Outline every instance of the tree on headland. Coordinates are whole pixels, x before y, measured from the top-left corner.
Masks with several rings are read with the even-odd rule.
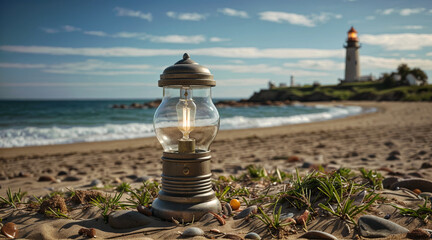
[[[407,64],[400,64],[397,69],[398,70],[398,74],[400,75],[403,82],[406,83],[408,83],[407,82],[406,78],[408,74],[412,74],[415,78],[421,81],[423,86],[424,85],[428,83],[427,82],[428,77],[424,71],[419,68],[416,68],[410,69]]]
[[[427,83],[428,76],[427,75],[424,71],[419,68],[415,68],[411,69],[407,64],[400,64],[397,69],[397,72],[388,73],[384,73],[381,78],[383,81],[384,85],[388,87],[392,87],[400,85],[409,85],[407,78],[408,75],[411,74],[418,80],[421,81],[421,85],[426,85]],[[397,79],[397,75],[401,76],[400,77],[400,81],[396,80]]]

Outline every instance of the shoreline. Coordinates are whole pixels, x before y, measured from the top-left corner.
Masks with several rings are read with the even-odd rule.
[[[387,199],[378,201],[362,214],[380,218],[388,216],[391,221],[410,230],[420,227],[431,229],[431,222],[423,224],[419,219],[407,223],[410,218],[402,216],[391,204],[416,209],[422,200],[413,191],[418,190],[427,196],[432,196],[432,102],[343,102],[343,104],[377,108],[376,112],[325,121],[265,128],[245,129],[220,131],[211,148],[211,173],[220,194],[228,183],[234,189],[247,188],[250,193],[248,202],[263,192],[272,187],[271,195],[277,194],[283,188],[295,185],[297,171],[303,179],[306,174],[318,173],[324,177],[333,175],[341,169],[354,174],[360,191],[364,188],[364,178],[360,169],[373,174],[372,178],[380,181],[384,189],[376,191]],[[163,165],[161,161],[162,148],[155,137],[128,140],[0,149],[0,196],[5,196],[9,188],[14,193],[19,191],[27,193],[27,200],[58,194],[68,199],[69,195],[78,190],[95,190],[107,196],[117,194],[119,187],[129,185],[131,189],[142,189],[144,181],[160,183]],[[99,208],[86,202],[85,206],[69,204],[67,213],[72,219],[59,219],[47,217],[28,209],[26,205],[17,210],[10,207],[0,209],[0,216],[4,222],[15,222],[20,230],[20,237],[29,239],[39,235],[51,239],[74,238],[81,227],[95,228],[99,238],[117,238],[121,237],[142,238],[142,233],[154,227],[173,226],[169,228],[160,228],[145,235],[151,239],[177,239],[180,232],[188,226],[177,225],[150,216],[151,224],[137,228],[117,229],[104,222]],[[207,222],[197,222],[192,225],[209,232],[213,228],[243,236],[252,231],[269,238],[268,232],[257,218],[235,220],[229,217],[222,227],[215,218]],[[327,227],[341,219],[315,213],[307,229],[329,232],[340,239],[356,239],[357,230],[347,232],[343,224],[331,229]],[[250,181],[251,174],[248,170],[251,166],[267,173],[271,176],[278,172],[289,178],[277,185],[271,178]],[[285,239],[298,239],[303,232],[302,225],[292,226],[297,232],[290,233]],[[302,212],[286,203],[283,212],[300,216]],[[398,234],[383,239],[406,239],[406,234]],[[243,209],[247,207],[246,200],[239,197]],[[129,208],[128,212],[141,216],[135,209]],[[122,197],[122,202],[126,202],[130,195],[126,194]],[[329,101],[327,104],[342,104]],[[394,184],[402,187],[398,191]],[[402,185],[411,182],[410,187]],[[233,179],[250,179],[245,181]]]
[[[0,157],[14,157],[27,154],[44,155],[56,154],[73,152],[78,153],[84,152],[99,151],[116,148],[122,149],[125,148],[136,148],[149,145],[159,144],[155,136],[151,136],[147,137],[129,139],[112,140],[89,142],[81,142],[58,144],[29,146],[6,148],[0,148]],[[271,133],[278,133],[281,131],[291,131],[286,128],[304,125],[308,126],[331,121],[342,120],[377,113],[380,111],[379,107],[374,106],[374,102],[360,102],[347,101],[343,102],[312,102],[300,103],[306,106],[329,105],[359,106],[363,108],[376,108],[377,110],[371,113],[362,113],[340,118],[335,118],[327,120],[322,120],[306,123],[300,123],[266,127],[253,128],[235,129],[219,130],[218,135],[214,141],[230,139],[232,135],[244,137],[249,137],[255,134],[250,132],[253,131],[259,135]],[[304,131],[303,127],[300,128]]]

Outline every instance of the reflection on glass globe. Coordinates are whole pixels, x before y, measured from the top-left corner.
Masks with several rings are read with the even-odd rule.
[[[165,152],[177,152],[179,149],[179,140],[185,141],[194,140],[195,144],[195,151],[208,151],[210,146],[217,134],[219,127],[219,115],[217,110],[211,99],[211,88],[208,86],[165,86],[162,102],[155,113],[154,120],[154,127],[157,138],[163,147]]]

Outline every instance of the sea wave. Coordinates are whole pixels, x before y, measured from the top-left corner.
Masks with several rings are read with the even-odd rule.
[[[149,123],[130,123],[128,124],[107,124],[99,126],[87,127],[70,127],[66,128],[58,127],[34,127],[12,128],[4,129],[0,130],[0,147],[4,148],[13,147],[43,145],[62,144],[78,142],[88,142],[129,139],[144,137],[154,136],[153,124]],[[376,109],[365,109],[355,106],[314,106],[317,108],[325,108],[325,112],[318,113],[302,114],[284,117],[270,117],[254,118],[241,116],[237,116],[221,119],[221,129],[237,129],[267,127],[321,121],[344,117],[358,114],[366,112],[372,112]]]

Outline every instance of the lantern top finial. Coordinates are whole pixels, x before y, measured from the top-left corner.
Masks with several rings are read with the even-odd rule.
[[[171,66],[166,68],[160,76],[160,80],[158,82],[159,87],[178,85],[188,85],[186,86],[195,85],[208,86],[212,87],[216,85],[216,83],[209,69],[205,67],[200,65],[191,59],[188,53],[184,53],[182,59]]]

